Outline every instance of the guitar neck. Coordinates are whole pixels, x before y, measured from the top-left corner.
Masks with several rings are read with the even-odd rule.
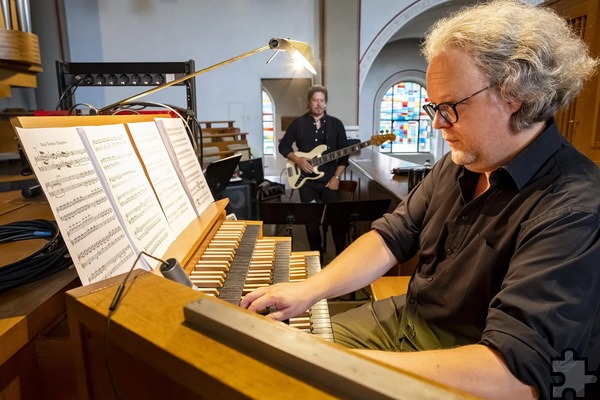
[[[329,162],[345,156],[360,150],[371,145],[371,140],[370,140],[353,145],[344,148],[324,155],[310,160],[310,164],[315,167]]]

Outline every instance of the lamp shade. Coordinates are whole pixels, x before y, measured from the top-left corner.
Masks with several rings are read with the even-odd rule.
[[[290,39],[274,38],[269,41],[269,47],[274,50],[278,50],[285,51],[291,54],[295,61],[296,61],[310,72],[316,75],[316,71],[314,67],[314,61],[311,47],[307,43]]]

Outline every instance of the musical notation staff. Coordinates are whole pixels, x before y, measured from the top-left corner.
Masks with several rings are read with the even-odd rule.
[[[119,124],[114,125],[90,126],[77,128],[92,157],[92,161],[97,164],[97,169],[101,171],[100,176],[104,177],[105,188],[114,200],[113,205],[119,212],[116,214],[122,217],[122,222],[136,246],[151,254],[157,253],[162,254],[168,246],[172,231],[161,207],[149,182],[146,178],[141,164],[138,158],[130,156],[135,153],[131,142],[124,126]]]
[[[24,146],[37,149],[37,157],[32,157],[32,168],[38,178],[43,184],[47,199],[53,211],[74,263],[80,267],[82,282],[87,284],[92,280],[108,277],[117,271],[126,270],[128,263],[133,261],[136,253],[132,247],[110,204],[103,187],[96,174],[92,162],[71,162],[87,152],[76,128],[40,128],[21,133],[20,138]],[[115,258],[107,249],[119,249],[120,257]],[[60,159],[71,164],[71,168],[63,168],[61,162],[51,162]]]
[[[181,183],[172,160],[169,155],[164,142],[157,127],[155,122],[127,123],[128,129],[150,180],[155,190],[158,200],[162,207],[168,222],[175,236],[179,235],[188,224],[196,218],[195,208]]]
[[[162,130],[167,139],[168,137],[167,150],[175,155],[173,158],[178,160],[177,171],[191,192],[191,200],[195,207],[198,215],[214,200],[206,181],[196,154],[188,138],[185,128],[179,119],[161,118],[157,120],[157,127]]]

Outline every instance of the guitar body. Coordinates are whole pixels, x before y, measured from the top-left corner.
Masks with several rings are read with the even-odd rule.
[[[318,170],[317,166],[313,166],[313,174],[308,175],[303,171],[294,163],[288,160],[286,166],[287,177],[289,186],[294,189],[298,189],[308,180],[315,180],[320,178],[325,174]],[[294,154],[300,157],[306,158],[310,160],[321,156],[323,152],[327,149],[327,146],[323,144],[316,147],[309,153],[301,152],[295,152]]]
[[[309,153],[301,152],[294,152],[296,156],[308,159],[313,168],[313,174],[307,174],[303,171],[294,163],[288,160],[286,167],[286,171],[289,186],[294,189],[300,188],[307,180],[315,180],[322,177],[324,173],[318,170],[318,166],[332,161],[360,150],[360,149],[370,145],[380,145],[387,141],[394,141],[397,137],[393,134],[388,134],[384,135],[373,135],[370,140],[343,148],[324,155],[321,155],[327,150],[327,146],[323,144],[316,147]]]

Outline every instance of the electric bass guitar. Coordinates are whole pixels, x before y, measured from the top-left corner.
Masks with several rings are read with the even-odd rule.
[[[322,155],[322,154],[328,147],[324,144],[317,146],[309,153],[299,152],[294,152],[295,156],[307,158],[313,169],[313,173],[307,174],[303,171],[293,162],[288,160],[286,167],[286,172],[289,186],[294,189],[300,188],[307,180],[315,180],[322,177],[324,173],[318,170],[319,166],[350,154],[370,145],[375,145],[379,146],[388,141],[394,141],[397,135],[391,134],[385,135],[373,135],[370,140],[356,144]]]

